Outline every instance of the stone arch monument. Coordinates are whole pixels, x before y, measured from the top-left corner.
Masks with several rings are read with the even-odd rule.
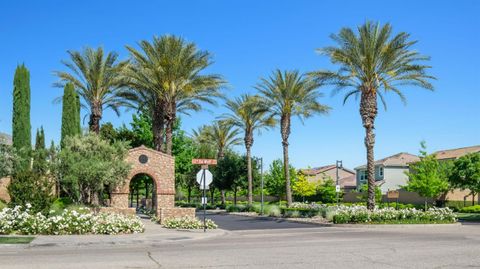
[[[126,161],[131,164],[131,170],[123,185],[119,186],[112,192],[111,199],[111,207],[124,210],[128,208],[129,187],[131,179],[139,174],[145,174],[151,177],[155,185],[154,206],[156,210],[157,217],[159,217],[161,221],[168,217],[195,216],[195,208],[175,208],[175,161],[174,157],[152,149],[142,146],[136,148],[130,149],[126,157]]]

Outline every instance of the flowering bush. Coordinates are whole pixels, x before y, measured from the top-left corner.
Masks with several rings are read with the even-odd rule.
[[[169,218],[165,219],[163,223],[163,227],[170,229],[203,229],[204,227],[203,221],[200,220],[196,218],[188,217],[182,217],[178,218]],[[206,219],[206,228],[209,229],[214,229],[218,228],[217,224],[215,224],[212,220],[208,219]]]
[[[338,224],[345,223],[452,223],[456,221],[455,216],[452,210],[448,208],[431,208],[426,211],[408,208],[406,209],[396,210],[393,208],[374,209],[373,211],[368,210],[365,206],[352,206],[348,207],[344,206],[340,206],[334,210],[333,222]]]
[[[87,208],[82,208],[79,210],[73,210],[65,209],[58,215],[46,216],[41,213],[33,214],[30,210],[31,206],[28,203],[24,209],[21,205],[13,208],[5,208],[0,211],[0,234],[26,234],[30,235],[37,234],[57,235],[74,234],[111,234],[134,233],[139,233],[144,231],[144,227],[142,223],[138,218],[126,216],[119,214],[106,213],[94,214]]]

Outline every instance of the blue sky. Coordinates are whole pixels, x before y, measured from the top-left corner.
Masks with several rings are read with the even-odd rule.
[[[102,46],[107,50],[117,51],[122,59],[129,57],[124,46],[165,34],[179,35],[214,54],[215,64],[207,71],[221,74],[229,81],[227,96],[235,96],[245,92],[254,92],[253,87],[262,76],[267,76],[273,69],[297,69],[303,72],[332,67],[326,58],[315,53],[314,49],[333,44],[328,35],[338,32],[343,26],[354,27],[368,20],[392,23],[395,32],[404,31],[411,33],[413,39],[420,40],[415,48],[422,53],[431,56],[432,74],[436,76],[435,93],[416,88],[403,88],[409,102],[405,107],[395,95],[387,94],[388,111],[381,110],[376,123],[376,157],[380,158],[400,152],[418,153],[419,141],[426,140],[429,151],[480,144],[480,126],[478,118],[480,111],[480,60],[479,45],[480,37],[480,1],[249,1],[33,1],[0,1],[0,132],[11,132],[12,91],[13,75],[17,64],[25,63],[31,72],[32,106],[31,113],[32,133],[43,124],[47,139],[59,140],[61,115],[61,106],[52,104],[54,98],[61,95],[62,91],[51,86],[56,80],[51,71],[64,69],[60,61],[67,58],[66,50],[79,50],[86,46]],[[358,103],[353,99],[342,106],[342,96],[330,96],[331,88],[320,89],[326,93],[322,101],[333,108],[330,115],[311,118],[303,125],[297,120],[293,121],[290,143],[290,157],[294,167],[319,166],[333,163],[338,159],[343,160],[345,166],[352,168],[365,162],[364,133],[358,111]],[[283,155],[278,127],[255,137],[253,155],[263,156],[266,164]],[[202,124],[208,123],[225,110],[220,107],[209,107],[210,111],[183,117],[183,128],[188,131]],[[131,112],[123,112],[120,118],[107,111],[102,122],[110,121],[117,126],[131,121]]]

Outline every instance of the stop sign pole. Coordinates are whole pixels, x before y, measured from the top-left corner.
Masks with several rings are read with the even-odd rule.
[[[199,164],[201,165],[202,173],[201,183],[203,184],[203,195],[202,199],[203,207],[203,220],[204,232],[206,232],[206,204],[207,200],[206,193],[206,170],[208,170],[208,165],[216,165],[217,161],[214,159],[192,159],[192,164]]]

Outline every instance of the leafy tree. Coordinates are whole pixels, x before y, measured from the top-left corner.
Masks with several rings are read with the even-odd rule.
[[[17,66],[14,78],[13,100],[12,131],[12,138],[13,146],[20,158],[20,160],[17,164],[18,171],[29,169],[30,167],[31,139],[30,106],[30,73],[24,64]]]
[[[357,196],[357,199],[359,199],[364,202],[368,202],[369,196],[369,187],[367,184],[363,184],[360,188],[358,192],[359,194],[359,196]],[[377,204],[381,203],[382,199],[382,192],[380,188],[381,187],[375,186],[375,201]]]
[[[62,100],[62,115],[61,136],[61,140],[60,144],[63,148],[66,137],[70,137],[80,135],[79,109],[78,108],[78,97],[75,91],[73,83],[67,83],[64,88],[64,92]]]
[[[318,99],[323,95],[318,90],[319,84],[313,80],[298,73],[298,71],[281,71],[277,69],[268,79],[262,78],[260,83],[256,87],[267,101],[270,113],[275,117],[280,124],[280,131],[282,139],[284,166],[287,206],[291,206],[292,200],[291,183],[289,171],[289,155],[288,150],[289,142],[289,138],[291,131],[291,117],[296,116],[303,120],[316,114],[326,114],[330,108],[321,104]]]
[[[7,145],[0,143],[0,178],[2,178],[7,176],[11,176],[14,172],[14,168],[18,160],[18,156],[17,156],[13,147],[9,145]]]
[[[102,140],[99,136],[92,134],[80,137],[70,137],[66,139],[65,146],[59,154],[56,167],[58,170],[60,185],[62,189],[72,200],[86,204],[99,205],[99,199],[106,186],[113,188],[123,183],[128,174],[130,167],[124,160],[127,153],[126,144],[122,142],[115,141],[112,145],[108,141]]]
[[[14,206],[18,205],[25,206],[29,204],[33,207],[30,209],[34,212],[42,212],[47,213],[50,206],[53,201],[53,182],[47,178],[41,176],[41,175],[30,170],[27,170],[16,173],[14,179],[13,177],[10,184],[8,187],[8,191],[11,198],[10,204]]]
[[[245,169],[241,166],[244,164],[242,156],[232,151],[227,151],[224,155],[224,157],[219,160],[216,167],[215,166],[213,181],[213,185],[221,191],[221,199],[222,204],[225,204],[226,197],[225,196],[225,191],[233,189],[235,184],[239,182],[244,176],[244,171]]]
[[[406,173],[408,180],[406,187],[407,191],[417,192],[421,196],[425,198],[425,211],[427,208],[427,198],[436,198],[449,189],[448,178],[441,166],[435,155],[431,155],[427,154],[425,142],[421,142],[420,158],[419,162],[412,163],[409,165],[410,171]]]
[[[475,205],[475,195],[480,193],[480,153],[470,153],[459,158],[455,160],[453,164],[453,168],[450,175],[449,180],[453,187],[462,189],[463,190],[467,189],[470,190],[472,197],[472,204]]]
[[[179,117],[175,126],[175,130],[173,136],[173,154],[175,157],[175,174],[176,182],[177,186],[181,186],[187,189],[187,199],[190,204],[193,189],[196,185],[196,177],[195,175],[197,171],[195,166],[192,163],[192,159],[196,157],[196,150],[194,141],[189,137],[185,133],[180,127],[181,123]]]
[[[254,138],[254,133],[274,126],[275,121],[272,117],[268,115],[268,108],[265,103],[260,97],[245,94],[232,100],[227,100],[225,107],[230,110],[230,113],[223,114],[221,117],[226,123],[240,128],[244,133],[244,142],[246,150],[247,166],[248,192],[248,204],[252,206],[253,198],[253,176],[251,152],[251,147],[253,146]]]
[[[145,111],[141,111],[137,114],[132,114],[132,121],[130,124],[130,130],[124,125],[116,130],[117,134],[117,139],[129,142],[131,147],[138,147],[143,145],[147,147],[155,149],[154,144],[154,139],[152,131],[152,119]]]
[[[110,52],[105,57],[103,48],[99,47],[98,49],[86,48],[81,52],[73,51],[67,51],[70,57],[70,62],[61,61],[69,70],[69,72],[57,71],[55,73],[61,80],[53,85],[63,87],[68,83],[72,83],[79,95],[90,109],[89,129],[93,132],[98,134],[100,130],[100,121],[103,115],[103,110],[107,108],[111,109],[118,115],[120,106],[129,105],[123,98],[115,95],[119,88],[123,86],[122,79],[119,74],[127,65],[126,61],[118,62],[118,53]]]
[[[273,161],[269,168],[269,171],[265,175],[265,187],[268,193],[268,194],[277,196],[280,202],[282,196],[284,196],[286,191],[285,186],[285,180],[284,165],[281,159],[278,159]],[[290,170],[290,174],[295,175],[295,170],[291,165],[289,169]]]
[[[32,167],[33,171],[41,176],[45,176],[48,170],[47,156],[48,154],[45,145],[45,136],[44,131],[42,126],[40,129],[41,130],[37,130],[35,148],[33,152],[33,163]]]
[[[314,182],[310,182],[304,174],[298,173],[297,178],[293,185],[292,189],[295,195],[300,196],[302,197],[304,202],[305,202],[305,197],[309,197],[314,195],[316,194],[317,184]]]
[[[336,202],[337,195],[336,190],[336,185],[333,179],[326,179],[321,182],[317,187],[316,192],[320,201],[324,203],[332,203]],[[342,192],[338,194],[339,199],[341,199],[343,195],[343,192]]]
[[[358,34],[350,28],[343,28],[338,35],[332,35],[332,39],[336,42],[338,46],[331,46],[318,50],[323,54],[328,56],[333,64],[341,66],[337,71],[317,71],[310,74],[322,84],[330,84],[336,87],[334,93],[346,89],[350,90],[344,96],[344,104],[349,97],[360,97],[360,114],[365,132],[365,144],[367,152],[368,199],[367,206],[371,211],[375,206],[375,176],[374,153],[375,133],[374,135],[375,120],[378,113],[377,104],[377,97],[386,106],[384,95],[389,92],[397,94],[403,102],[407,101],[399,86],[417,86],[433,91],[433,85],[429,82],[434,78],[426,73],[430,66],[422,63],[430,58],[423,56],[411,48],[417,42],[409,40],[410,34],[402,32],[392,37],[392,28],[389,23],[382,26],[367,21],[364,25],[358,27]]]
[[[116,140],[117,140],[118,135],[117,130],[116,130],[111,122],[107,122],[107,123],[102,124],[100,128],[100,132],[99,133],[101,138],[112,143]]]
[[[152,43],[144,40],[139,43],[141,52],[128,45],[126,49],[130,52],[132,63],[124,73],[124,79],[128,86],[141,93],[147,91],[144,95],[154,107],[152,115],[158,128],[153,130],[157,143],[163,140],[163,123],[165,127],[165,133],[166,153],[172,155],[173,130],[178,112],[187,114],[191,111],[199,111],[203,108],[201,103],[215,104],[215,98],[221,96],[219,89],[224,83],[221,76],[213,74],[206,75],[200,74],[212,64],[212,57],[209,52],[199,50],[194,43],[188,43],[183,38],[166,35],[161,37],[154,37]],[[162,145],[154,145],[158,150]]]

